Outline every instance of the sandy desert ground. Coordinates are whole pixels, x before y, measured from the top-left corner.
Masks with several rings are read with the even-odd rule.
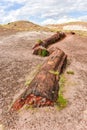
[[[34,77],[36,71],[37,71],[38,66],[42,64],[45,60],[47,58],[44,58],[37,56],[32,55],[32,47],[38,39],[43,39],[48,37],[52,35],[54,33],[52,32],[44,32],[42,31],[38,32],[32,31],[34,32],[6,32],[4,31],[0,36],[0,126],[1,126],[0,130],[4,127],[4,130],[86,130],[87,128],[87,37],[82,37],[78,35],[75,35],[67,34],[66,38],[61,41],[56,43],[57,44],[51,45],[54,47],[58,47],[64,51],[67,55],[68,57],[68,61],[64,74],[66,81],[63,93],[68,102],[68,105],[64,109],[59,111],[56,106],[52,107],[48,107],[32,109],[23,109],[17,112],[10,112],[10,108],[13,101],[22,91],[26,89],[25,85],[24,85],[27,79],[31,78],[32,72]],[[75,75],[66,74],[69,70],[73,71]]]

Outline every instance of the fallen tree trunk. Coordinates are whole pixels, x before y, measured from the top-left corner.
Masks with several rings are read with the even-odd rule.
[[[50,45],[58,41],[63,39],[63,37],[64,39],[66,35],[64,34],[66,33],[61,32],[57,32],[57,33],[48,38],[44,40],[39,43],[36,43],[33,48],[34,49],[39,46],[42,46],[46,48]]]
[[[66,36],[65,33],[61,32],[57,32],[57,33],[48,38],[42,41],[44,42],[40,44],[42,45],[42,46],[46,48],[50,45],[60,40],[61,40]]]
[[[29,86],[26,90],[15,102],[12,107],[12,110],[18,110],[25,104],[32,105],[33,107],[48,106],[54,105],[54,102],[57,100],[58,96],[59,84],[58,86],[59,75],[61,72],[63,68],[66,61],[67,56],[65,54],[62,50],[58,49],[55,49],[55,50],[48,58],[46,62],[42,65],[41,69],[32,81]]]

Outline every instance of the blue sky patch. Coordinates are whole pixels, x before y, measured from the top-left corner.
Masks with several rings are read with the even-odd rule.
[[[87,15],[87,11],[75,11],[68,13],[68,15],[75,18],[80,17],[86,15]]]
[[[79,21],[77,20],[83,21],[87,21],[87,0],[77,0],[79,1],[73,0],[74,1],[67,0],[65,3],[65,0],[60,0],[62,1],[56,0],[44,0],[43,2],[40,0],[8,0],[0,0],[0,23],[7,23],[16,20],[26,20],[39,24],[61,23],[73,21]]]
[[[7,11],[16,10],[24,6],[22,5],[24,4],[19,4],[17,3],[10,6],[10,7],[5,10]]]

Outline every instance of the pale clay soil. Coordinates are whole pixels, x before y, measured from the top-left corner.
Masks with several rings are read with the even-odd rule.
[[[24,108],[17,112],[10,112],[10,109],[12,104],[15,99],[22,91],[26,89],[25,85],[24,85],[26,81],[27,80],[34,76],[39,67],[46,59],[41,57],[32,55],[32,47],[38,39],[43,39],[47,38],[53,34],[54,33],[44,32],[19,32],[17,33],[12,33],[0,36],[0,127],[1,125],[0,130],[4,127],[4,130],[87,130],[87,38],[85,37],[83,38],[79,36],[75,35],[70,35],[68,34],[66,38],[63,40],[51,46],[56,47],[58,47],[64,51],[67,55],[68,57],[68,61],[64,74],[65,78],[66,76],[66,81],[63,93],[68,102],[68,105],[63,110],[59,111],[56,106],[52,107],[48,107],[32,109],[26,109]],[[74,75],[67,74],[67,70],[72,70],[74,73]]]

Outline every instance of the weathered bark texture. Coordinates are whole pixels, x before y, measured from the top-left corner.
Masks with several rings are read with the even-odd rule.
[[[58,41],[63,39],[63,37],[64,39],[66,35],[64,34],[66,33],[61,32],[57,32],[57,33],[48,38],[42,41],[44,42],[40,44],[42,45],[42,46],[46,48],[50,45]]]
[[[26,90],[13,105],[12,108],[13,110],[17,110],[21,108],[24,104],[28,104],[33,106],[35,107],[40,106],[38,107],[43,106],[53,105],[56,100],[57,100],[58,96],[59,84],[58,86],[59,75],[61,72],[66,61],[67,56],[65,54],[63,51],[57,48],[48,58],[42,66],[40,70],[33,80],[32,81],[29,86]]]
[[[64,39],[66,35],[64,34],[66,33],[61,32],[57,32],[57,33],[48,38],[44,40],[40,43],[36,43],[33,48],[34,49],[39,46],[42,46],[46,48],[50,45],[58,41],[63,39],[63,37]]]

